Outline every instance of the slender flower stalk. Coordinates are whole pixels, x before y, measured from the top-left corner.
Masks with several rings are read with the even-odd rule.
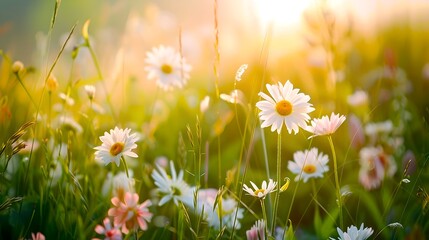
[[[340,226],[342,229],[343,223],[342,207],[341,192],[340,187],[338,174],[338,170],[336,154],[334,145],[332,140],[332,136],[330,135],[328,135],[328,139],[332,153],[333,160],[334,166],[335,184],[336,188],[337,202],[338,200],[337,204],[339,208]]]
[[[18,81],[25,91],[31,102],[36,109],[37,109],[37,107],[36,103],[32,97],[28,90],[22,81],[21,76],[20,78],[19,72],[15,72],[15,75]]]
[[[274,201],[273,213],[272,216],[273,216],[271,226],[271,233],[275,234],[274,233],[274,231],[276,222],[278,206],[279,202],[280,192],[281,183],[280,185],[281,179],[281,133],[278,134],[277,149],[277,190]]]
[[[313,192],[313,197],[315,204],[314,219],[319,218],[320,216],[318,203],[317,196],[318,193],[316,187],[315,179],[311,179],[312,190]]]
[[[336,131],[342,124],[346,119],[346,117],[342,115],[331,113],[331,117],[325,116],[319,119],[314,119],[311,121],[311,125],[306,128],[306,130],[314,134],[310,138],[318,136],[327,136],[330,146],[332,154],[334,165],[335,184],[336,190],[337,200],[337,204],[339,208],[340,227],[342,228],[343,224],[342,205],[341,193],[339,180],[338,173],[338,167],[335,149],[332,139],[332,134],[336,132]]]
[[[122,155],[121,158],[122,163],[123,161],[125,171],[127,176],[128,179],[129,177],[128,167],[124,157]]]
[[[101,80],[103,89],[105,93],[109,93],[108,92],[104,77],[103,77],[100,65],[94,50],[91,44],[89,39],[88,30],[90,22],[90,20],[87,20],[84,24],[82,31],[82,35],[83,35],[85,41],[83,45],[85,47],[89,50],[92,59],[98,75],[99,80]],[[115,122],[118,122],[118,117],[115,113],[113,105],[109,94],[106,94],[106,102],[110,109],[112,117],[114,118]]]
[[[260,200],[262,212],[263,214],[263,218],[265,223],[267,222],[267,215],[265,205],[265,199],[263,199],[261,198]],[[265,236],[269,236],[266,234],[268,233],[268,229],[266,228],[269,227],[265,224],[264,229]]]

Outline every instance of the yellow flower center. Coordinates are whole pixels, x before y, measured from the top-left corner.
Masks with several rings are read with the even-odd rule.
[[[110,149],[110,154],[113,156],[115,156],[122,152],[124,148],[124,144],[120,142],[116,142],[118,143],[113,144]]]
[[[283,116],[287,116],[291,114],[292,112],[293,107],[291,103],[289,101],[285,100],[280,100],[276,105],[276,110],[279,114]]]
[[[173,70],[172,66],[167,64],[163,64],[161,67],[161,71],[166,74],[170,74],[174,71]]]
[[[262,193],[263,194],[265,190],[263,189],[259,189],[255,191],[254,192],[254,193],[257,197],[259,193]]]
[[[171,190],[174,196],[180,196],[181,194],[181,189],[178,188],[174,186],[170,188],[172,189]]]
[[[303,167],[303,171],[308,174],[314,173],[316,170],[316,166],[312,164],[307,164]]]

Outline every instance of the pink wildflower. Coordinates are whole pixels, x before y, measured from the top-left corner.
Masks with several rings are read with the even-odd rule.
[[[32,240],[45,240],[45,237],[42,233],[38,232],[36,234],[32,233]]]
[[[109,209],[108,215],[114,217],[114,221],[115,225],[122,227],[122,232],[126,234],[131,230],[135,231],[139,228],[143,230],[147,230],[148,226],[147,222],[150,222],[153,215],[148,208],[152,204],[150,200],[147,200],[141,204],[138,204],[139,196],[135,193],[126,192],[125,196],[123,201],[117,197],[112,197],[111,201],[114,207]]]
[[[103,223],[104,227],[100,225],[97,225],[95,229],[95,232],[101,235],[103,235],[105,236],[104,240],[122,240],[122,234],[116,225],[112,229],[112,226],[110,220],[107,216],[103,221]],[[99,240],[99,238],[93,238],[93,240]]]

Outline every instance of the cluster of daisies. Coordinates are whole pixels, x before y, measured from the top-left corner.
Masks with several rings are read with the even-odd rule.
[[[218,230],[222,227],[229,229],[241,229],[240,221],[244,216],[244,210],[236,199],[218,189],[211,188],[203,189],[189,184],[185,181],[183,169],[177,172],[173,161],[168,163],[159,161],[151,175],[155,185],[158,198],[148,199],[139,203],[139,196],[135,191],[132,170],[128,170],[126,157],[139,158],[135,151],[139,138],[137,133],[131,133],[131,129],[121,129],[116,127],[100,137],[102,145],[95,147],[95,159],[106,165],[115,163],[118,167],[123,164],[125,171],[113,176],[109,173],[102,193],[106,196],[112,187],[111,207],[103,221],[103,225],[97,225],[95,229],[96,234],[102,235],[107,239],[122,239],[123,235],[147,230],[149,224],[154,216],[150,209],[171,202],[178,207],[184,206],[207,222],[208,226]],[[284,125],[288,133],[298,134],[300,128],[311,133],[310,138],[327,135],[331,136],[342,124],[346,120],[345,116],[333,113],[329,116],[311,119],[309,114],[315,110],[310,102],[310,97],[294,87],[288,80],[285,84],[266,84],[269,95],[261,91],[259,96],[263,99],[256,103],[262,128],[270,127],[272,132],[281,133]],[[170,47],[160,46],[147,53],[145,61],[147,65],[145,69],[148,73],[148,79],[156,80],[157,86],[166,91],[184,87],[189,79],[191,67],[179,52]],[[366,188],[370,189],[378,186],[385,175],[390,176],[396,171],[396,166],[390,156],[385,153],[381,147],[366,147],[361,149],[360,154],[362,167],[359,180]],[[329,169],[329,157],[313,147],[302,151],[298,151],[293,154],[293,160],[289,161],[287,167],[295,176],[295,181],[301,180],[305,183],[312,178],[321,178]],[[263,182],[261,188],[250,180],[251,188],[243,183],[243,190],[250,195],[263,200],[269,194],[276,191],[281,192],[287,189],[288,182],[282,186],[277,182],[270,179]],[[263,239],[270,234],[267,229],[266,219],[258,219],[253,227],[246,232],[247,239]],[[353,226],[344,233],[338,229],[341,240],[347,236],[368,236],[372,234],[372,229],[368,228],[363,229],[363,224],[359,230]],[[221,99],[231,103],[246,106],[243,94],[240,90],[236,89],[230,95],[221,94]],[[63,124],[69,124],[77,133],[82,132],[82,128],[74,119],[63,117],[59,121]],[[51,76],[47,81],[48,91],[53,92],[58,86],[55,76]],[[85,86],[85,90],[93,106],[95,86]],[[75,101],[66,94],[59,94],[65,105],[73,105]],[[248,66],[243,64],[238,70],[236,76],[237,81],[241,80],[242,75]],[[52,170],[50,174],[55,181],[55,175],[61,176],[61,169],[58,163],[58,171]],[[369,132],[382,128],[378,126],[367,126]],[[282,238],[281,234],[276,234],[276,238]]]
[[[134,180],[127,176],[132,176],[132,172],[126,174],[122,172],[113,177],[109,176],[109,184],[112,188],[113,198],[111,199],[112,207],[108,211],[107,216],[103,221],[103,225],[96,225],[95,232],[109,239],[122,239],[122,234],[128,234],[131,232],[146,231],[153,215],[148,208],[153,205],[161,206],[171,202],[177,206],[183,206],[203,217],[209,226],[219,230],[221,222],[226,227],[230,229],[234,228],[238,230],[241,226],[239,220],[243,218],[244,209],[240,208],[238,203],[234,198],[225,196],[217,189],[210,188],[206,189],[198,189],[194,186],[190,186],[184,179],[184,174],[183,170],[177,172],[172,160],[167,164],[161,159],[157,163],[157,167],[153,171],[151,175],[154,181],[158,198],[151,200],[147,200],[140,204],[138,194],[134,192]],[[135,133],[131,134],[129,129],[121,129],[117,128],[104,133],[100,138],[102,142],[101,146],[96,147],[95,157],[106,165],[110,163],[115,163],[119,166],[122,160],[125,166],[125,156],[132,157],[139,157],[132,151],[137,147],[136,143],[138,140]],[[222,204],[216,204],[216,201],[222,201]]]
[[[100,137],[102,145],[95,148],[95,157],[106,165],[114,162],[118,167],[122,161],[126,172],[126,178],[123,172],[119,177],[113,177],[112,183],[114,196],[111,200],[112,205],[102,225],[97,225],[95,231],[106,238],[113,239],[121,239],[123,234],[146,230],[154,214],[150,211],[149,207],[161,206],[171,202],[178,207],[184,206],[207,222],[209,227],[219,230],[222,226],[228,229],[241,229],[240,221],[244,216],[244,209],[240,207],[235,198],[228,196],[218,189],[209,188],[204,189],[189,185],[184,179],[183,169],[177,172],[173,161],[159,161],[151,175],[155,185],[158,198],[147,200],[139,204],[139,196],[134,191],[134,182],[130,177],[126,163],[125,156],[134,158],[138,157],[134,150],[137,146],[138,137],[135,133],[131,134],[131,130],[116,127]],[[263,128],[271,126],[271,130],[280,134],[284,124],[289,133],[298,133],[300,128],[310,132],[312,137],[333,134],[345,120],[344,116],[332,113],[331,116],[325,116],[311,120],[308,114],[315,110],[309,102],[310,97],[296,90],[289,80],[284,85],[280,83],[273,85],[267,84],[267,89],[271,96],[261,92],[260,96],[264,99],[255,104],[261,110],[259,114]],[[167,90],[173,87],[182,87],[185,82],[178,81],[184,76],[184,70],[189,70],[190,66],[184,68],[179,54],[172,58],[168,48],[161,47],[153,53],[148,54],[148,62],[153,65],[157,64],[158,68],[147,68],[151,77],[158,76],[158,85]],[[302,179],[305,183],[311,178],[321,178],[329,169],[328,164],[329,160],[328,156],[322,153],[315,147],[308,150],[295,152],[293,161],[289,161],[288,168],[292,173],[296,174],[296,182]],[[260,188],[251,181],[252,189],[243,183],[243,190],[250,195],[263,200],[269,194],[277,190],[283,191],[287,188],[284,184],[280,189],[279,183],[270,179],[268,183],[264,180]],[[248,239],[263,239],[269,234],[266,228],[266,219],[259,219],[246,233]],[[358,235],[365,239],[372,234],[372,229],[368,228],[363,229],[363,224],[359,230],[353,226],[343,233],[339,228],[340,239],[341,237]],[[161,61],[155,54],[165,56]],[[223,204],[216,204],[219,200]],[[306,125],[309,120],[311,125]],[[169,61],[169,65],[164,63]],[[175,76],[167,76],[171,74]]]

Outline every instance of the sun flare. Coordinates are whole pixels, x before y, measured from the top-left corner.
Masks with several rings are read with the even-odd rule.
[[[253,0],[254,2],[255,10],[262,24],[265,25],[272,23],[282,26],[293,26],[298,24],[301,20],[302,13],[310,6],[314,3],[314,0],[302,0],[298,1],[284,0]]]

